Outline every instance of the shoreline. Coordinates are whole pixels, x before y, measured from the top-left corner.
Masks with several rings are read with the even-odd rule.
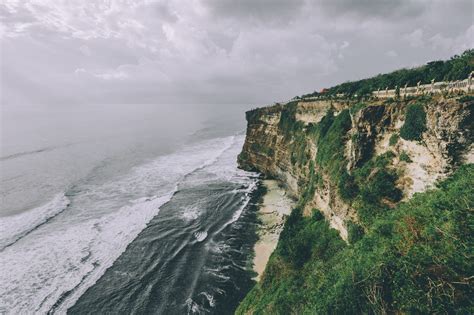
[[[260,222],[257,228],[258,241],[255,243],[254,248],[253,269],[257,274],[253,279],[259,282],[270,257],[277,245],[279,237],[284,225],[285,217],[289,215],[294,205],[294,201],[289,198],[284,188],[280,187],[277,180],[263,180],[262,183],[266,191],[262,197],[262,201],[258,210],[257,215]]]

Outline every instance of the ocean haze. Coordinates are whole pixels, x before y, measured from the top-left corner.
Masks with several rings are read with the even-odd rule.
[[[146,159],[172,151],[185,142],[192,133],[202,129],[213,130],[213,125],[223,127],[217,130],[215,136],[226,132],[233,133],[243,130],[245,105],[226,106],[214,105],[166,105],[144,104],[96,104],[92,105],[72,106],[63,105],[51,106],[40,105],[2,106],[1,149],[0,163],[2,176],[0,216],[10,215],[23,211],[48,200],[91,172],[97,172],[97,167],[107,160],[107,166],[100,172],[119,173]]]

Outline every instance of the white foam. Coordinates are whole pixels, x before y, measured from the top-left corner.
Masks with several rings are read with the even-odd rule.
[[[195,238],[198,242],[202,242],[203,241],[207,238],[208,234],[206,231],[198,231],[193,234]]]
[[[206,172],[212,172],[215,176],[227,181],[245,184],[245,188],[243,188],[244,195],[241,206],[233,213],[232,218],[221,227],[219,229],[216,233],[219,233],[231,224],[235,222],[239,219],[248,203],[250,200],[251,193],[257,188],[258,178],[258,174],[253,172],[249,172],[242,170],[237,167],[237,156],[241,150],[246,136],[240,135],[239,136],[235,136],[233,145],[229,145],[215,161],[206,168]],[[239,190],[234,193],[241,192],[243,190]],[[229,161],[233,161],[230,164]],[[190,215],[192,215],[192,211]]]
[[[247,187],[244,191],[245,191],[245,194],[242,200],[242,204],[241,205],[234,213],[231,219],[224,224],[215,234],[219,233],[225,229],[226,227],[235,222],[239,219],[243,212],[243,211],[246,207],[250,201],[251,197],[251,193],[257,188],[257,179],[254,178],[254,179],[250,181]]]
[[[62,194],[58,194],[49,202],[41,206],[25,212],[16,215],[0,218],[0,250],[16,241],[27,234],[38,226],[44,223],[48,220],[64,210],[70,203],[69,199]]]
[[[203,310],[202,309],[197,303],[190,298],[188,298],[185,303],[188,309],[188,315],[189,313],[194,314],[201,314]]]
[[[133,169],[127,174],[99,185],[85,184],[76,188],[72,203],[65,211],[25,236],[22,240],[4,249],[0,256],[0,303],[7,314],[38,313],[46,313],[54,306],[57,313],[65,313],[85,291],[96,282],[159,211],[160,207],[170,199],[177,188],[178,183],[189,173],[217,162],[219,157],[236,144],[234,136],[206,141],[184,148],[180,152],[159,158],[149,163]],[[56,210],[48,211],[54,207],[39,208],[30,212],[29,216],[37,218],[29,222],[40,222],[39,218],[46,217],[45,213],[56,215]],[[12,223],[12,231],[21,230],[22,223]],[[205,232],[197,235],[196,240],[203,240],[208,236]],[[65,201],[59,198],[56,205],[68,205]],[[62,296],[64,299],[60,305],[54,305]]]
[[[181,213],[181,218],[185,221],[187,222],[195,220],[198,218],[201,212],[198,206],[192,206],[190,207],[184,208],[182,212]]]
[[[208,301],[210,306],[213,307],[215,306],[215,301],[214,296],[206,292],[202,292],[199,294],[205,296]]]
[[[2,271],[0,276],[2,304],[8,306],[8,313],[17,314],[27,312],[46,313],[63,294],[81,284],[70,297],[79,297],[89,287],[96,282],[126,248],[126,247],[156,214],[159,208],[171,198],[172,194],[124,207],[118,211],[98,219],[86,221],[76,225],[64,228],[60,233],[41,235],[33,243],[41,246],[36,250],[30,246],[9,246],[0,257],[0,264]],[[65,312],[75,299],[61,305],[56,311],[60,313]],[[82,278],[89,273],[92,273],[82,282]],[[20,297],[29,297],[21,300]],[[27,260],[31,264],[25,264]],[[48,250],[47,254],[44,249]]]

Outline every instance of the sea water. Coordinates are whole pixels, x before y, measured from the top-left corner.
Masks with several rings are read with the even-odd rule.
[[[230,109],[220,107],[137,105],[93,105],[80,108],[36,107],[2,108],[0,247],[0,311],[9,314],[32,313],[129,313],[142,314],[231,313],[252,284],[248,263],[255,236],[254,230],[255,218],[251,205],[252,194],[258,185],[256,174],[237,169],[236,159],[244,140],[244,106],[236,106]]]

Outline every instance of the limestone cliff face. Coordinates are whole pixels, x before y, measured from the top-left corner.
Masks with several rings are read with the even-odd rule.
[[[426,129],[423,133],[421,141],[410,141],[400,138],[395,142],[406,117],[406,109],[410,102],[397,102],[385,103],[378,101],[368,102],[359,108],[354,103],[348,102],[317,101],[313,102],[294,102],[287,105],[277,105],[251,110],[246,116],[248,122],[246,140],[238,161],[241,168],[260,171],[266,177],[278,179],[286,185],[289,192],[298,200],[308,193],[309,174],[316,171],[319,175],[318,185],[310,191],[310,196],[305,196],[304,213],[309,214],[313,208],[320,209],[332,226],[338,230],[343,238],[347,239],[347,221],[358,221],[357,213],[350,204],[341,197],[337,184],[332,181],[330,175],[317,161],[318,144],[310,130],[329,112],[336,116],[345,109],[350,109],[351,126],[346,135],[344,155],[347,162],[347,173],[351,173],[372,158],[391,150],[395,155],[390,165],[399,175],[397,186],[402,190],[404,199],[409,198],[416,192],[421,192],[432,186],[437,180],[447,175],[462,163],[474,163],[473,132],[473,101],[462,102],[454,98],[448,99],[437,97],[428,101],[424,106],[426,117]]]
[[[399,133],[400,129],[404,123],[406,104],[402,103],[396,104],[368,106],[353,116],[353,127],[350,132],[361,136],[349,139],[347,144],[348,152],[349,168],[359,167],[369,156],[364,156],[361,152],[371,155],[380,155],[390,150],[397,155],[391,165],[399,170],[400,177],[399,181],[405,197],[409,198],[416,192],[421,192],[432,186],[438,179],[447,175],[455,168],[463,163],[472,163],[472,146],[474,134],[473,125],[473,103],[461,103],[453,99],[447,100],[439,98],[425,105],[426,119],[426,130],[423,134],[421,141],[410,141],[400,138],[396,144],[390,144],[390,137]],[[402,153],[406,154],[411,162],[401,161],[400,157]],[[353,141],[354,138],[362,141]]]

